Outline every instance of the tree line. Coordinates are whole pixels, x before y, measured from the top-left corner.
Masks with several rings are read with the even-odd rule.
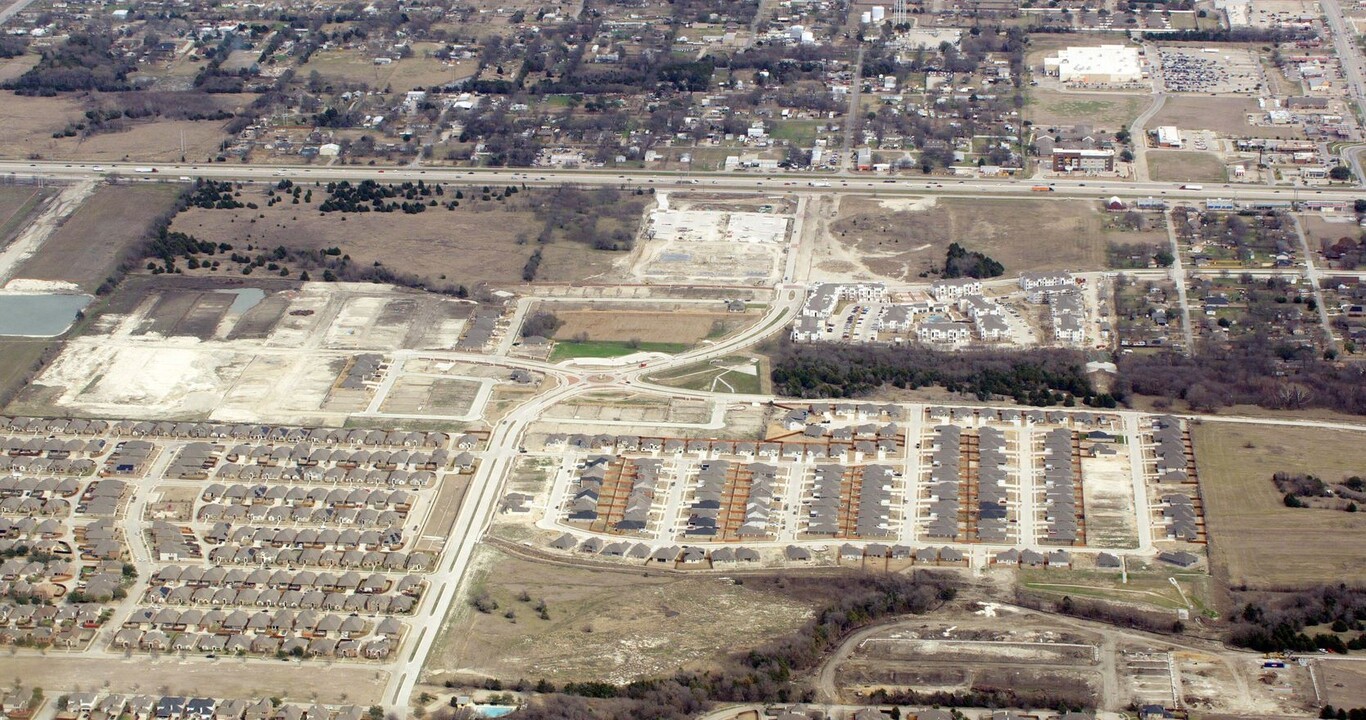
[[[918,345],[903,347],[861,344],[795,344],[783,339],[770,352],[772,363],[771,377],[776,394],[802,398],[853,397],[887,386],[910,390],[939,385],[951,392],[967,394],[983,401],[995,398],[1012,398],[1020,403],[1042,406],[1075,404],[1078,398],[1089,404],[1114,407],[1114,397],[1096,393],[1085,372],[1085,356],[1073,350],[1045,349],[1021,351],[969,350],[949,352]]]
[[[1118,394],[1135,393],[1159,398],[1184,400],[1196,411],[1213,412],[1223,407],[1244,404],[1274,409],[1324,408],[1357,415],[1366,414],[1366,367],[1356,363],[1337,364],[1320,356],[1312,347],[1269,338],[1263,331],[1225,343],[1201,343],[1194,357],[1167,350],[1151,354],[1129,353],[1118,358],[1119,377],[1116,385]]]
[[[112,51],[112,38],[105,33],[72,34],[63,44],[44,51],[37,65],[3,86],[19,95],[42,96],[54,96],[60,92],[85,91],[117,92],[131,89],[127,79],[128,74],[136,70],[136,63]]]
[[[1229,642],[1234,645],[1263,652],[1312,652],[1322,649],[1341,654],[1366,649],[1366,589],[1340,584],[1295,592],[1276,594],[1262,593],[1252,595],[1245,600],[1241,609],[1230,617]],[[1327,631],[1306,632],[1306,628],[1327,626]]]

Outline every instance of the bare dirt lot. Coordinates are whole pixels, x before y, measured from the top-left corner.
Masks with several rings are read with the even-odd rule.
[[[1222,182],[1227,180],[1227,172],[1222,161],[1213,153],[1190,151],[1172,151],[1150,150],[1147,153],[1151,179],[1155,181],[1176,182]]]
[[[1096,202],[1084,201],[1016,199],[1006,200],[958,199],[900,201],[855,197],[842,200],[838,219],[830,225],[831,244],[852,250],[853,257],[817,259],[817,269],[837,270],[839,266],[831,263],[861,264],[873,275],[900,281],[915,281],[921,274],[942,266],[949,243],[956,240],[970,251],[982,252],[1004,264],[1006,276],[1037,270],[1092,270],[1105,268],[1107,242],[1161,242],[1161,232],[1120,232],[1106,229],[1105,217]]]
[[[1366,666],[1356,662],[1318,662],[1315,669],[1320,675],[1320,685],[1323,691],[1322,699],[1325,703],[1347,708],[1366,707]]]
[[[126,248],[138,241],[154,219],[171,208],[183,186],[173,184],[102,186],[47,239],[38,252],[22,264],[17,273],[18,277],[74,283],[91,292],[101,284]]]
[[[596,680],[618,683],[671,673],[680,668],[706,668],[734,649],[749,647],[802,625],[812,608],[785,596],[754,588],[756,581],[739,585],[715,575],[684,576],[633,569],[598,569],[523,559],[484,545],[474,557],[478,569],[474,588],[498,603],[498,609],[485,615],[464,603],[454,606],[425,670],[430,679],[460,675],[491,676],[507,679]],[[543,598],[550,620],[540,620],[533,606]],[[515,622],[503,616],[510,609],[516,614]],[[532,600],[517,600],[524,590]]]
[[[1359,473],[1366,464],[1362,433],[1317,428],[1205,423],[1194,427],[1193,439],[1210,535],[1212,563],[1216,575],[1223,573],[1228,584],[1270,589],[1314,585],[1355,576],[1366,563],[1366,516],[1329,510],[1287,508],[1269,475],[1279,471],[1309,474],[1332,480]]]
[[[704,312],[684,310],[669,312],[635,311],[614,309],[601,311],[595,310],[556,311],[556,316],[564,323],[556,333],[557,338],[572,338],[581,333],[593,340],[659,342],[694,344],[706,338],[718,337],[743,324],[749,313]]]
[[[1098,701],[1100,638],[1093,634],[1032,625],[1015,617],[1010,623],[993,622],[980,616],[959,616],[957,624],[941,625],[934,621],[898,624],[870,634],[854,647],[845,661],[836,660],[834,679],[836,691],[847,698],[879,688],[929,690],[960,690],[1007,687],[1026,695],[1066,686],[1069,696]]]
[[[1274,127],[1249,125],[1246,121],[1246,114],[1261,112],[1255,98],[1236,97],[1170,96],[1156,116],[1149,121],[1148,126],[1175,125],[1184,129],[1198,129],[1211,130],[1233,136],[1265,137],[1290,139],[1305,137],[1299,129],[1287,126]]]

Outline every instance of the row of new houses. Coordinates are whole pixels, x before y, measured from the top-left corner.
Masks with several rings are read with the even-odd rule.
[[[60,712],[90,720],[117,720],[125,717],[129,720],[362,720],[366,715],[365,709],[354,705],[331,707],[321,705],[303,706],[286,703],[277,703],[265,698],[257,700],[223,700],[199,697],[102,694],[78,692],[60,697],[57,702]]]
[[[892,534],[891,493],[899,473],[889,466],[869,465],[848,470],[840,465],[823,465],[816,468],[807,506],[807,534],[814,535],[871,537],[888,537]],[[848,492],[844,492],[846,476],[852,477]]]
[[[763,538],[769,535],[769,520],[775,504],[775,490],[778,468],[772,465],[756,463],[733,469],[730,462],[716,461],[701,466],[692,493],[692,500],[688,508],[689,516],[685,535],[697,537],[714,537],[723,529],[720,525],[723,513],[729,516],[735,515],[734,506],[742,502],[735,534],[741,538]],[[748,491],[741,498],[738,483],[731,477],[733,472],[738,477],[741,472],[748,476]],[[727,495],[728,485],[731,493]]]

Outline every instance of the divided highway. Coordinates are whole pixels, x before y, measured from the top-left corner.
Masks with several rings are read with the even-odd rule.
[[[1126,181],[1107,178],[1061,179],[1048,183],[1053,192],[1038,192],[1038,180],[884,176],[856,173],[840,175],[792,174],[629,172],[535,168],[530,169],[343,166],[261,166],[234,164],[171,164],[150,166],[127,163],[101,164],[13,161],[0,163],[0,176],[13,175],[16,179],[73,180],[114,176],[131,180],[173,180],[198,177],[238,181],[273,182],[284,178],[295,182],[347,180],[355,183],[368,179],[383,182],[415,181],[539,186],[567,184],[668,188],[730,192],[747,192],[934,194],[998,197],[1022,196],[1043,199],[1058,197],[1158,197],[1187,200],[1222,198],[1242,201],[1353,200],[1361,195],[1361,188],[1341,187],[1318,189],[1233,184],[1204,186],[1201,190],[1186,190],[1176,183]]]

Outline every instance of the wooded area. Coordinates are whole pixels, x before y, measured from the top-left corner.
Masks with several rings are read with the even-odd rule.
[[[1045,349],[1022,351],[970,350],[947,352],[920,346],[894,347],[882,345],[820,344],[796,344],[783,340],[773,352],[772,379],[776,394],[806,398],[859,396],[886,385],[905,390],[939,385],[951,392],[965,393],[983,401],[994,398],[1013,398],[1017,403],[1043,406],[1074,403],[1078,400],[1113,407],[1114,399],[1096,394],[1085,373],[1083,354],[1071,350]]]

